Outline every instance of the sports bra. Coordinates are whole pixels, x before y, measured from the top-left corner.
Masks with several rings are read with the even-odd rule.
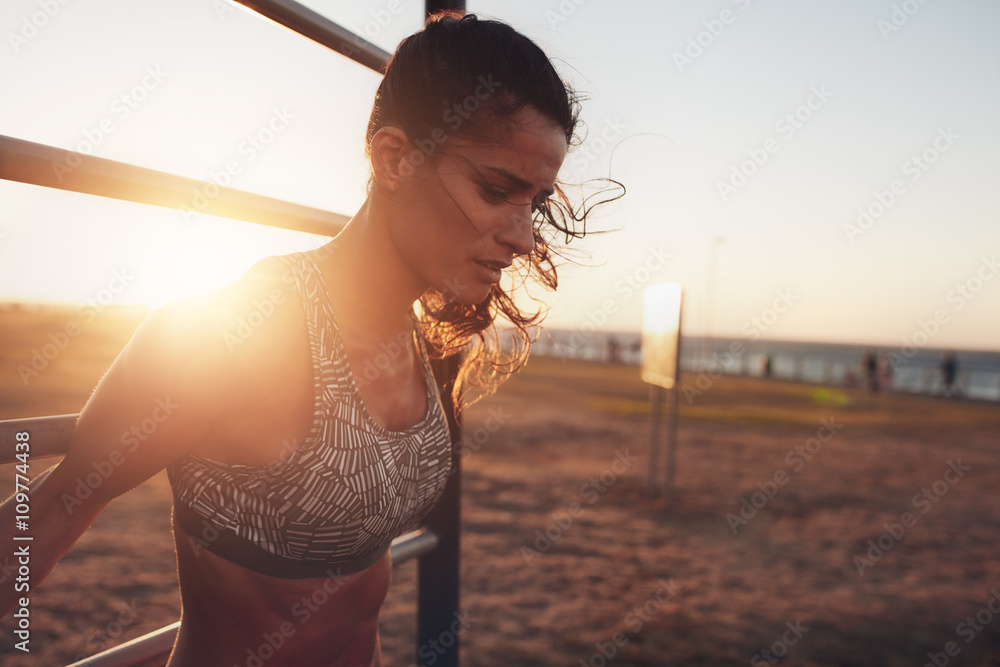
[[[361,571],[380,560],[394,538],[417,527],[442,494],[451,469],[452,449],[447,422],[422,339],[415,329],[414,336],[424,371],[427,399],[425,416],[410,428],[393,432],[377,424],[367,410],[349,365],[322,273],[309,255],[299,252],[276,256],[289,265],[302,300],[313,362],[314,380],[314,409],[312,426],[306,440],[281,459],[267,466],[227,463],[188,453],[166,467],[174,498],[174,518],[188,535],[196,554],[202,547],[241,566],[272,576],[288,578],[320,577]]]

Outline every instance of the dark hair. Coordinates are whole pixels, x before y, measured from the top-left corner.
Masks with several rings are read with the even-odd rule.
[[[448,136],[501,141],[507,120],[528,104],[563,129],[568,144],[574,145],[579,109],[579,96],[563,81],[538,45],[503,22],[483,19],[460,11],[445,11],[429,17],[423,29],[402,40],[388,63],[374,101],[366,135],[366,155],[370,156],[371,140],[383,126],[398,126],[424,155],[416,158],[432,160],[445,153]],[[544,319],[542,309],[532,315],[523,313],[503,289],[494,284],[488,297],[478,305],[461,304],[433,288],[420,297],[420,327],[434,357],[443,357],[464,350],[468,352],[452,391],[456,412],[473,401],[465,401],[471,383],[490,391],[527,361],[531,340],[527,329]],[[526,280],[532,277],[552,291],[558,284],[554,256],[562,256],[554,242],[552,230],[559,231],[566,241],[585,236],[588,197],[575,209],[558,182],[553,196],[535,210],[533,218],[534,250],[515,259],[514,267]],[[513,324],[518,343],[510,360],[504,362],[495,320],[498,314]],[[369,194],[376,181],[369,180]],[[487,333],[493,344],[487,345]]]

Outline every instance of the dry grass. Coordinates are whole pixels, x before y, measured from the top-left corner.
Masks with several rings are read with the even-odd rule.
[[[648,390],[634,368],[536,358],[495,396],[470,410],[465,421],[468,434],[484,426],[490,410],[501,410],[507,421],[463,462],[462,605],[475,620],[462,638],[462,663],[473,666],[602,664],[598,651],[621,632],[612,665],[744,665],[781,638],[788,621],[809,629],[780,661],[780,665],[921,665],[952,640],[962,652],[949,664],[1000,665],[1000,618],[971,635],[958,633],[956,626],[985,607],[993,589],[1000,589],[1000,506],[993,499],[1000,482],[1000,410],[997,406],[900,395],[870,396],[860,391],[744,378],[720,377],[689,403],[681,397],[675,509],[643,497],[647,457]],[[26,659],[11,653],[10,619],[4,619],[0,653],[4,665],[59,665],[96,650],[131,602],[142,608],[113,644],[175,621],[179,610],[169,519],[169,489],[162,473],[113,503],[32,598],[34,654]],[[116,334],[96,322],[86,332],[105,346],[97,354],[82,333],[38,380],[26,389],[11,370],[15,361],[54,325],[36,322],[31,340],[6,327],[2,382],[4,418],[77,411],[136,323],[120,323]],[[381,621],[386,665],[410,665],[414,656],[415,562],[399,566]],[[781,469],[789,478],[735,536],[726,519]],[[854,560],[907,511],[916,521],[879,560],[859,574]],[[844,426],[797,470],[785,457],[816,435],[823,418]],[[958,459],[970,469],[933,504],[913,505],[914,495],[931,486]],[[526,560],[524,548],[536,546],[536,530],[555,536],[550,547]],[[612,473],[615,457],[626,452],[639,458],[629,468]],[[661,605],[654,596],[670,580],[680,589]]]

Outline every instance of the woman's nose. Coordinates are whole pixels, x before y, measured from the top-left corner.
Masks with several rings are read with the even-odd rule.
[[[526,255],[533,250],[534,242],[531,204],[512,206],[508,219],[501,232],[498,241],[510,246],[517,255]]]

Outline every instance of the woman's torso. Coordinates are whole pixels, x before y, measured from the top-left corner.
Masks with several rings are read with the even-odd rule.
[[[391,562],[387,552],[367,570],[340,576],[331,568],[325,577],[290,579],[268,576],[237,565],[199,546],[175,520],[174,530],[183,605],[182,624],[171,665],[255,665],[254,656],[268,665],[378,665],[378,614],[391,580]],[[270,467],[307,441],[314,426],[314,353],[305,323],[306,315],[296,284],[289,284],[287,268],[276,259],[251,290],[259,294],[275,295],[274,289],[284,290],[281,301],[250,334],[227,339],[233,352],[232,393],[220,399],[220,417],[210,431],[189,453],[218,461]],[[389,430],[402,430],[427,418],[431,409],[422,361],[411,344],[389,365],[356,385],[368,414],[378,425]],[[355,378],[380,349],[371,341],[343,339],[343,350]],[[255,309],[263,313],[269,307],[258,298]]]

